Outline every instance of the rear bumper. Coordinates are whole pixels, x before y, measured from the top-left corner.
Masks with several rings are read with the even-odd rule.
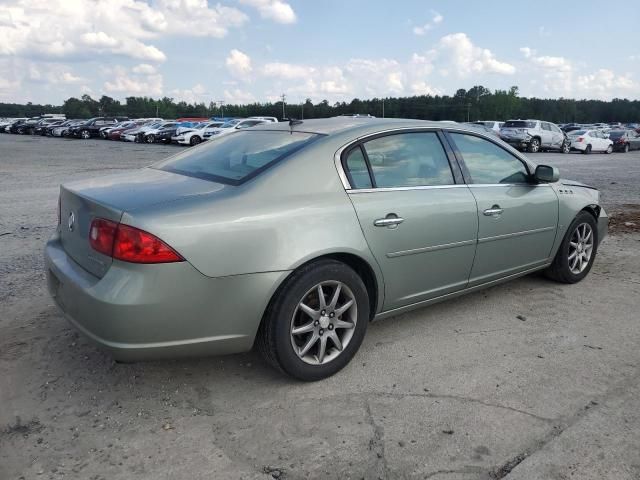
[[[206,277],[187,262],[153,265],[140,265],[114,261],[103,278],[95,277],[72,260],[63,249],[56,234],[45,246],[45,263],[49,293],[71,323],[94,342],[111,353],[115,359],[125,361],[237,353],[251,349],[263,313],[273,293],[287,272],[269,272],[217,278]]]

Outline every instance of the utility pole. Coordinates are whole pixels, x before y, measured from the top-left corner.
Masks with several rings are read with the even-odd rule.
[[[304,103],[301,103],[301,118],[299,119],[303,120],[304,118]]]
[[[224,107],[225,101],[223,100],[219,100],[216,102],[220,105],[221,111],[221,117],[224,118]]]
[[[382,98],[382,118],[385,118],[385,111],[384,102],[384,98]]]
[[[284,93],[281,95],[282,105],[282,117],[283,121],[286,117],[285,110],[285,102],[286,96]]]

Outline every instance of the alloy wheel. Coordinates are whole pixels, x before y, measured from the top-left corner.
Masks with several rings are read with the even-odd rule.
[[[531,153],[536,153],[538,152],[540,147],[540,143],[539,140],[535,139],[532,139],[530,143],[530,147],[529,149]]]
[[[353,337],[357,320],[357,303],[353,293],[346,284],[338,281],[324,281],[311,288],[302,298],[299,302],[291,320],[290,334],[291,344],[296,355],[307,364],[316,365],[326,364],[332,361],[342,353]]]
[[[81,138],[84,139],[89,139],[90,137],[90,132],[86,130],[83,130],[81,133]]]
[[[594,237],[592,227],[587,223],[581,223],[576,228],[572,234],[569,245],[568,258],[569,269],[574,275],[578,275],[586,269],[591,259],[594,243]]]

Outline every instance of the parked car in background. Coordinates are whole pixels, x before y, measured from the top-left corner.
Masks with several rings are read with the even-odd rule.
[[[614,151],[628,152],[631,150],[640,150],[640,135],[633,130],[612,130],[609,134],[609,138],[613,143],[613,147]]]
[[[531,153],[548,150],[557,151],[564,153],[569,153],[570,149],[570,143],[565,134],[558,126],[553,123],[530,119],[528,120],[509,120],[505,122],[500,130],[499,135],[502,140],[516,148],[525,150]]]
[[[224,123],[220,122],[203,122],[203,123],[193,128],[187,128],[181,127],[176,131],[176,135],[172,137],[172,141],[180,144],[193,146],[209,139],[217,127],[218,128]]]
[[[358,351],[370,321],[413,310],[540,270],[556,281],[576,284],[588,275],[609,222],[596,189],[574,181],[560,180],[557,168],[536,164],[498,139],[465,125],[394,119],[374,121],[339,118],[263,125],[224,136],[140,170],[65,184],[60,189],[58,226],[45,248],[45,270],[50,294],[73,325],[120,360],[239,353],[257,346],[268,363],[296,378],[309,381],[325,378],[345,367]]]
[[[264,116],[251,116],[253,117],[248,117],[248,119],[254,119],[263,120],[267,122],[278,123],[278,119],[276,117]]]
[[[37,135],[46,136],[47,134],[48,128],[61,125],[66,121],[65,119],[53,118],[46,118],[41,120],[36,124],[32,130],[32,134]]]
[[[608,138],[599,130],[595,129],[589,130],[577,130],[570,132],[569,137],[571,144],[571,149],[579,151],[585,154],[589,154],[593,152],[603,152],[609,154],[613,152],[613,141]]]
[[[178,122],[174,121],[166,121],[156,124],[154,126],[147,129],[142,132],[141,131],[142,135],[139,134],[139,141],[147,143],[155,143],[158,134],[162,131],[179,126]]]
[[[217,128],[212,131],[212,136],[217,136],[224,135],[240,130],[262,124],[267,123],[265,120],[255,119],[237,119],[226,123]]]
[[[125,117],[97,117],[88,120],[81,124],[70,128],[69,131],[70,135],[76,137],[83,139],[87,139],[99,136],[99,132],[102,127],[114,125],[120,121],[129,120]]]
[[[499,132],[504,123],[505,122],[491,121],[478,121],[474,122],[471,122],[478,125],[483,125],[491,129],[497,133],[498,132]]]
[[[500,136],[498,134],[499,132],[481,122],[465,122],[464,124],[476,129],[481,132],[496,136]]]
[[[17,118],[3,119],[3,120],[0,125],[0,131],[4,133],[16,133],[10,131],[13,125],[18,124],[27,120],[27,118],[23,117],[21,118]]]
[[[58,137],[70,137],[70,130],[72,127],[80,125],[86,122],[86,120],[68,120],[68,121],[59,126],[55,127],[51,130],[51,136]]]
[[[119,124],[113,128],[109,130],[108,135],[108,139],[113,140],[121,140],[121,136],[127,133],[135,130],[139,128],[142,124],[141,122],[137,121],[131,121],[127,122],[123,122]]]

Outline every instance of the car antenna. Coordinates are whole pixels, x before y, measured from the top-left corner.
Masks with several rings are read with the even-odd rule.
[[[303,122],[302,120],[292,119],[294,118],[289,118],[289,125],[292,132],[294,126],[297,125],[302,124]]]

